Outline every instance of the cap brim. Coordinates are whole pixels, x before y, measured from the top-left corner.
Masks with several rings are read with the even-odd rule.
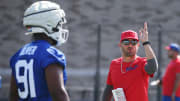
[[[170,50],[170,47],[168,46],[165,47],[166,50]]]
[[[132,37],[127,37],[123,39],[121,39],[121,41],[127,39],[134,39],[138,41],[139,41],[139,39]]]

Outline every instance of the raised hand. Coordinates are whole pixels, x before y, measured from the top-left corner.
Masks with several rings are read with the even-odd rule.
[[[147,22],[144,23],[144,28],[141,28],[139,31],[140,40],[142,43],[148,41],[148,33]]]

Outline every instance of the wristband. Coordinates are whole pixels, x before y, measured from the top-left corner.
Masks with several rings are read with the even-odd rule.
[[[148,41],[146,41],[142,43],[143,46],[148,44],[152,44]]]

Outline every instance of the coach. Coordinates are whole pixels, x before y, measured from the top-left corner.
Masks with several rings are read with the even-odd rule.
[[[153,75],[157,69],[158,67],[157,60],[155,55],[151,47],[151,45],[148,39],[148,35],[147,24],[145,21],[144,25],[144,28],[141,28],[139,32],[140,36],[140,40],[137,34],[135,31],[129,30],[125,31],[121,33],[121,39],[119,45],[120,48],[122,53],[122,57],[112,60],[109,71],[107,79],[107,83],[106,87],[104,91],[102,100],[105,101],[111,101],[113,95],[112,94],[112,90],[115,89],[119,88],[123,88],[124,93],[125,95],[126,101],[148,101],[148,87],[149,77],[153,77]],[[143,57],[137,56],[137,52],[140,44],[139,39],[142,43],[145,51],[146,57]]]

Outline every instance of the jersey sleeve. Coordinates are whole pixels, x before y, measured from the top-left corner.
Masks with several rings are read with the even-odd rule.
[[[9,65],[12,71],[12,74],[15,75],[15,65],[16,57],[18,56],[19,52],[19,51],[13,55],[11,58],[10,56]]]
[[[12,74],[14,75],[15,73],[14,72],[13,63],[14,65],[13,59],[14,61],[14,56],[12,56],[9,61],[9,65],[12,70]]]
[[[11,58],[10,56],[9,64],[12,69],[13,66],[13,58],[15,56],[12,56]]]
[[[112,69],[111,71],[112,66],[112,62],[111,62],[108,74],[107,79],[107,83],[106,81],[107,85],[113,85],[112,80],[111,73],[112,75]]]
[[[45,68],[49,65],[52,64],[56,63],[61,65],[63,68],[64,70],[66,66],[66,61],[65,56],[62,52],[57,49],[53,47],[48,47],[50,48],[47,48],[44,56],[41,63],[42,63],[42,67]]]

